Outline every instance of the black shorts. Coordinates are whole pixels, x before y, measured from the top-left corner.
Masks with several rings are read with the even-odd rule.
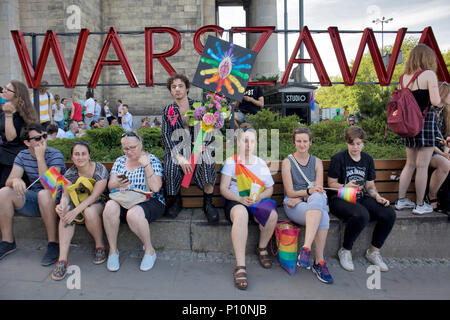
[[[241,205],[244,206],[239,202],[225,199],[224,211],[226,219],[231,223],[232,223],[230,215],[231,213],[232,208],[237,205]],[[254,222],[254,217],[247,207],[246,207],[248,215],[249,215],[249,223],[259,224],[255,221]]]
[[[146,218],[149,224],[154,221],[161,217],[164,214],[165,210],[165,205],[161,202],[155,198],[151,198],[151,199],[145,202],[136,205],[139,206],[143,209]],[[129,209],[126,209],[121,206],[120,207],[120,219],[121,223],[127,223],[126,218],[127,213]]]

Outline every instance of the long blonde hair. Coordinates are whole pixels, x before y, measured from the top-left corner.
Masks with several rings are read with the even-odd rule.
[[[60,96],[56,94],[54,97],[57,108],[57,110],[61,110],[61,105],[60,100],[61,102]]]
[[[404,73],[409,75],[413,74],[418,71],[423,70],[431,70],[436,72],[437,68],[436,56],[434,52],[431,48],[424,44],[419,44],[412,49],[405,64]]]
[[[450,105],[444,102],[450,92],[450,85],[446,82],[440,82],[439,85],[439,92],[441,99],[443,103],[443,110],[442,112],[445,125],[445,130],[444,135],[447,136],[445,137],[450,136]]]
[[[10,83],[14,87],[15,95],[17,98],[17,103],[16,108],[19,114],[23,119],[26,124],[38,121],[37,113],[35,108],[30,99],[28,89],[25,84],[19,81],[15,80],[11,80]]]

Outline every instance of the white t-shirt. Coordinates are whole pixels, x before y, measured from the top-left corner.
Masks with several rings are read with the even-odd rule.
[[[85,109],[85,114],[94,114],[95,110],[95,102],[93,98],[90,98],[85,101],[86,111]]]
[[[264,160],[256,156],[255,157],[255,164],[245,164],[246,168],[248,169],[260,179],[263,181],[265,189],[274,185],[274,181],[271,174],[270,170]],[[228,158],[225,163],[221,171],[221,175],[222,174],[232,177],[232,180],[229,188],[234,194],[239,195],[239,192],[236,180],[236,164],[233,158]]]
[[[130,112],[126,112],[128,113],[122,116],[122,127],[127,131],[133,130],[133,120],[132,116]]]
[[[100,104],[97,103],[95,106],[94,116],[100,116],[101,112],[101,108]]]
[[[60,104],[60,109],[59,111],[56,104],[53,104],[52,109],[55,113],[54,114],[53,120],[56,121],[60,121],[64,120],[64,110],[65,106],[62,104]]]

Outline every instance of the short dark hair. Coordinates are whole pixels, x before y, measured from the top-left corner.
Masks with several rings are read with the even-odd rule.
[[[292,137],[294,144],[295,142],[295,138],[297,134],[307,134],[309,138],[310,141],[312,141],[313,135],[312,136],[312,131],[307,127],[300,126],[300,127],[295,128],[293,129],[293,133]]]
[[[46,130],[49,135],[52,134],[57,133],[58,131],[58,126],[55,124],[49,124],[46,129]]]
[[[39,133],[41,133],[45,132],[45,130],[43,126],[39,123],[33,122],[22,128],[20,135],[20,137],[22,141],[29,140],[29,132],[34,130],[35,131]]]
[[[367,137],[365,131],[361,128],[357,126],[352,126],[348,128],[347,128],[345,132],[345,141],[348,143],[353,143],[354,139],[356,139],[358,138],[364,141],[366,138]]]
[[[71,151],[71,155],[73,155],[73,151],[75,146],[80,145],[85,146],[87,149],[89,154],[91,153],[90,149],[89,144],[87,141],[81,140],[76,140],[72,146]]]
[[[122,103],[122,100],[118,99],[120,100],[116,100],[120,103]]]
[[[86,99],[93,98],[94,96],[94,92],[90,90],[89,89],[86,93]]]
[[[184,82],[187,90],[189,90],[190,86],[190,82],[188,78],[185,75],[181,74],[176,74],[170,77],[169,77],[166,83],[167,88],[170,92],[171,88],[171,86],[174,81],[174,80],[178,79]]]

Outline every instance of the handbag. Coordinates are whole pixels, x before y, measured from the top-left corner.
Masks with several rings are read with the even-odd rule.
[[[279,261],[283,269],[284,269],[291,275],[295,274],[297,258],[298,240],[298,236],[300,229],[290,222],[281,222],[276,225],[275,231],[275,236],[278,249],[277,253],[274,253],[272,249],[273,254],[278,256]]]
[[[113,189],[109,195],[109,198],[119,203],[119,205],[126,209],[129,209],[137,204],[145,202],[149,200],[152,196],[152,192],[146,192],[136,189],[131,189],[121,190]]]
[[[83,177],[79,177],[73,185],[66,187],[66,190],[70,197],[71,203],[69,208],[76,207],[90,195],[94,188],[96,181],[95,179]],[[74,218],[74,222],[82,224],[85,220],[83,214],[79,214],[78,216]]]

